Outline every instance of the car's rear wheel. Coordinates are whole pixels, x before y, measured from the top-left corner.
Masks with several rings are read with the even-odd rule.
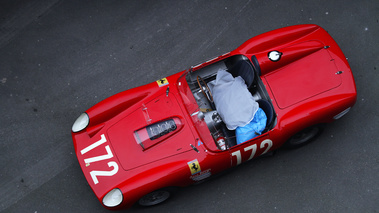
[[[171,195],[169,191],[165,190],[156,190],[158,191],[154,191],[142,197],[138,202],[141,206],[151,206],[159,204],[167,200],[170,196]]]
[[[285,143],[284,147],[287,148],[293,149],[294,148],[298,148],[305,145],[309,143],[318,137],[322,132],[324,128],[324,125],[316,125],[309,127],[299,132],[294,135]]]

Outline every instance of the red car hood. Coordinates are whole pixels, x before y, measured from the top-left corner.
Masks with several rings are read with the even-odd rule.
[[[276,102],[279,108],[283,109],[317,95],[337,87],[341,84],[341,78],[337,72],[339,71],[334,61],[330,55],[326,46],[322,42],[315,40],[304,42],[279,50],[279,51],[283,53],[281,61],[274,63],[283,63],[283,66],[276,70],[269,73],[264,76],[274,96]]]
[[[90,118],[90,125],[83,131],[72,133],[77,157],[80,165],[87,180],[93,190],[100,201],[107,192],[116,187],[120,187],[124,182],[138,174],[141,170],[137,172],[133,170],[169,157],[176,156],[186,152],[192,151],[190,144],[195,142],[192,131],[185,118],[182,111],[181,106],[177,99],[177,91],[174,84],[170,87],[170,91],[166,96],[167,87],[159,87],[155,82],[139,88],[116,94],[98,104],[86,111]],[[161,136],[152,140],[145,140],[145,147],[141,146],[135,136],[135,132],[141,130],[141,137],[145,128],[161,122],[175,120],[178,127]],[[175,82],[176,76],[174,76],[169,82]],[[147,166],[145,170],[149,170]]]
[[[128,170],[175,155],[182,153],[191,149],[190,145],[194,140],[193,135],[184,118],[179,104],[173,93],[169,93],[168,97],[165,93],[160,95],[148,102],[141,103],[141,107],[126,116],[108,128],[107,133],[111,144],[123,169]],[[150,140],[145,130],[147,127],[160,122],[171,119],[175,119],[177,128],[173,131],[156,139]],[[139,130],[145,133],[147,140],[145,145],[141,145],[139,139],[142,135],[137,136]]]

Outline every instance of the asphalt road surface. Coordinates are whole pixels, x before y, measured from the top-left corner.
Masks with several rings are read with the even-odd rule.
[[[252,36],[284,26],[309,23],[321,25],[333,36],[347,57],[355,77],[358,93],[357,103],[348,115],[328,126],[323,135],[308,146],[292,151],[278,151],[275,156],[262,158],[246,163],[226,174],[203,184],[182,189],[168,202],[152,208],[133,207],[130,212],[343,212],[379,212],[379,101],[379,0],[309,1],[251,0],[229,1],[224,0],[210,1],[191,0],[183,1],[145,1],[51,0],[41,1],[19,0],[1,0],[0,8],[0,212],[108,212],[99,203],[87,183],[76,159],[70,133],[71,126],[78,115],[96,103],[116,93],[157,80],[234,49]]]

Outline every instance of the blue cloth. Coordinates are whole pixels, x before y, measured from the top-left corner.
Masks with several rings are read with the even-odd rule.
[[[253,138],[261,134],[264,129],[265,129],[267,120],[267,116],[261,108],[259,108],[255,114],[253,120],[248,124],[242,127],[237,127],[236,130],[237,144],[240,144]]]

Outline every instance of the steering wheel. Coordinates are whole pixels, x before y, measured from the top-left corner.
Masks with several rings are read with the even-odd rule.
[[[209,102],[213,103],[214,101],[213,102],[213,97],[211,92],[209,88],[203,79],[199,76],[197,76],[197,82],[201,90],[204,95],[208,100]]]

